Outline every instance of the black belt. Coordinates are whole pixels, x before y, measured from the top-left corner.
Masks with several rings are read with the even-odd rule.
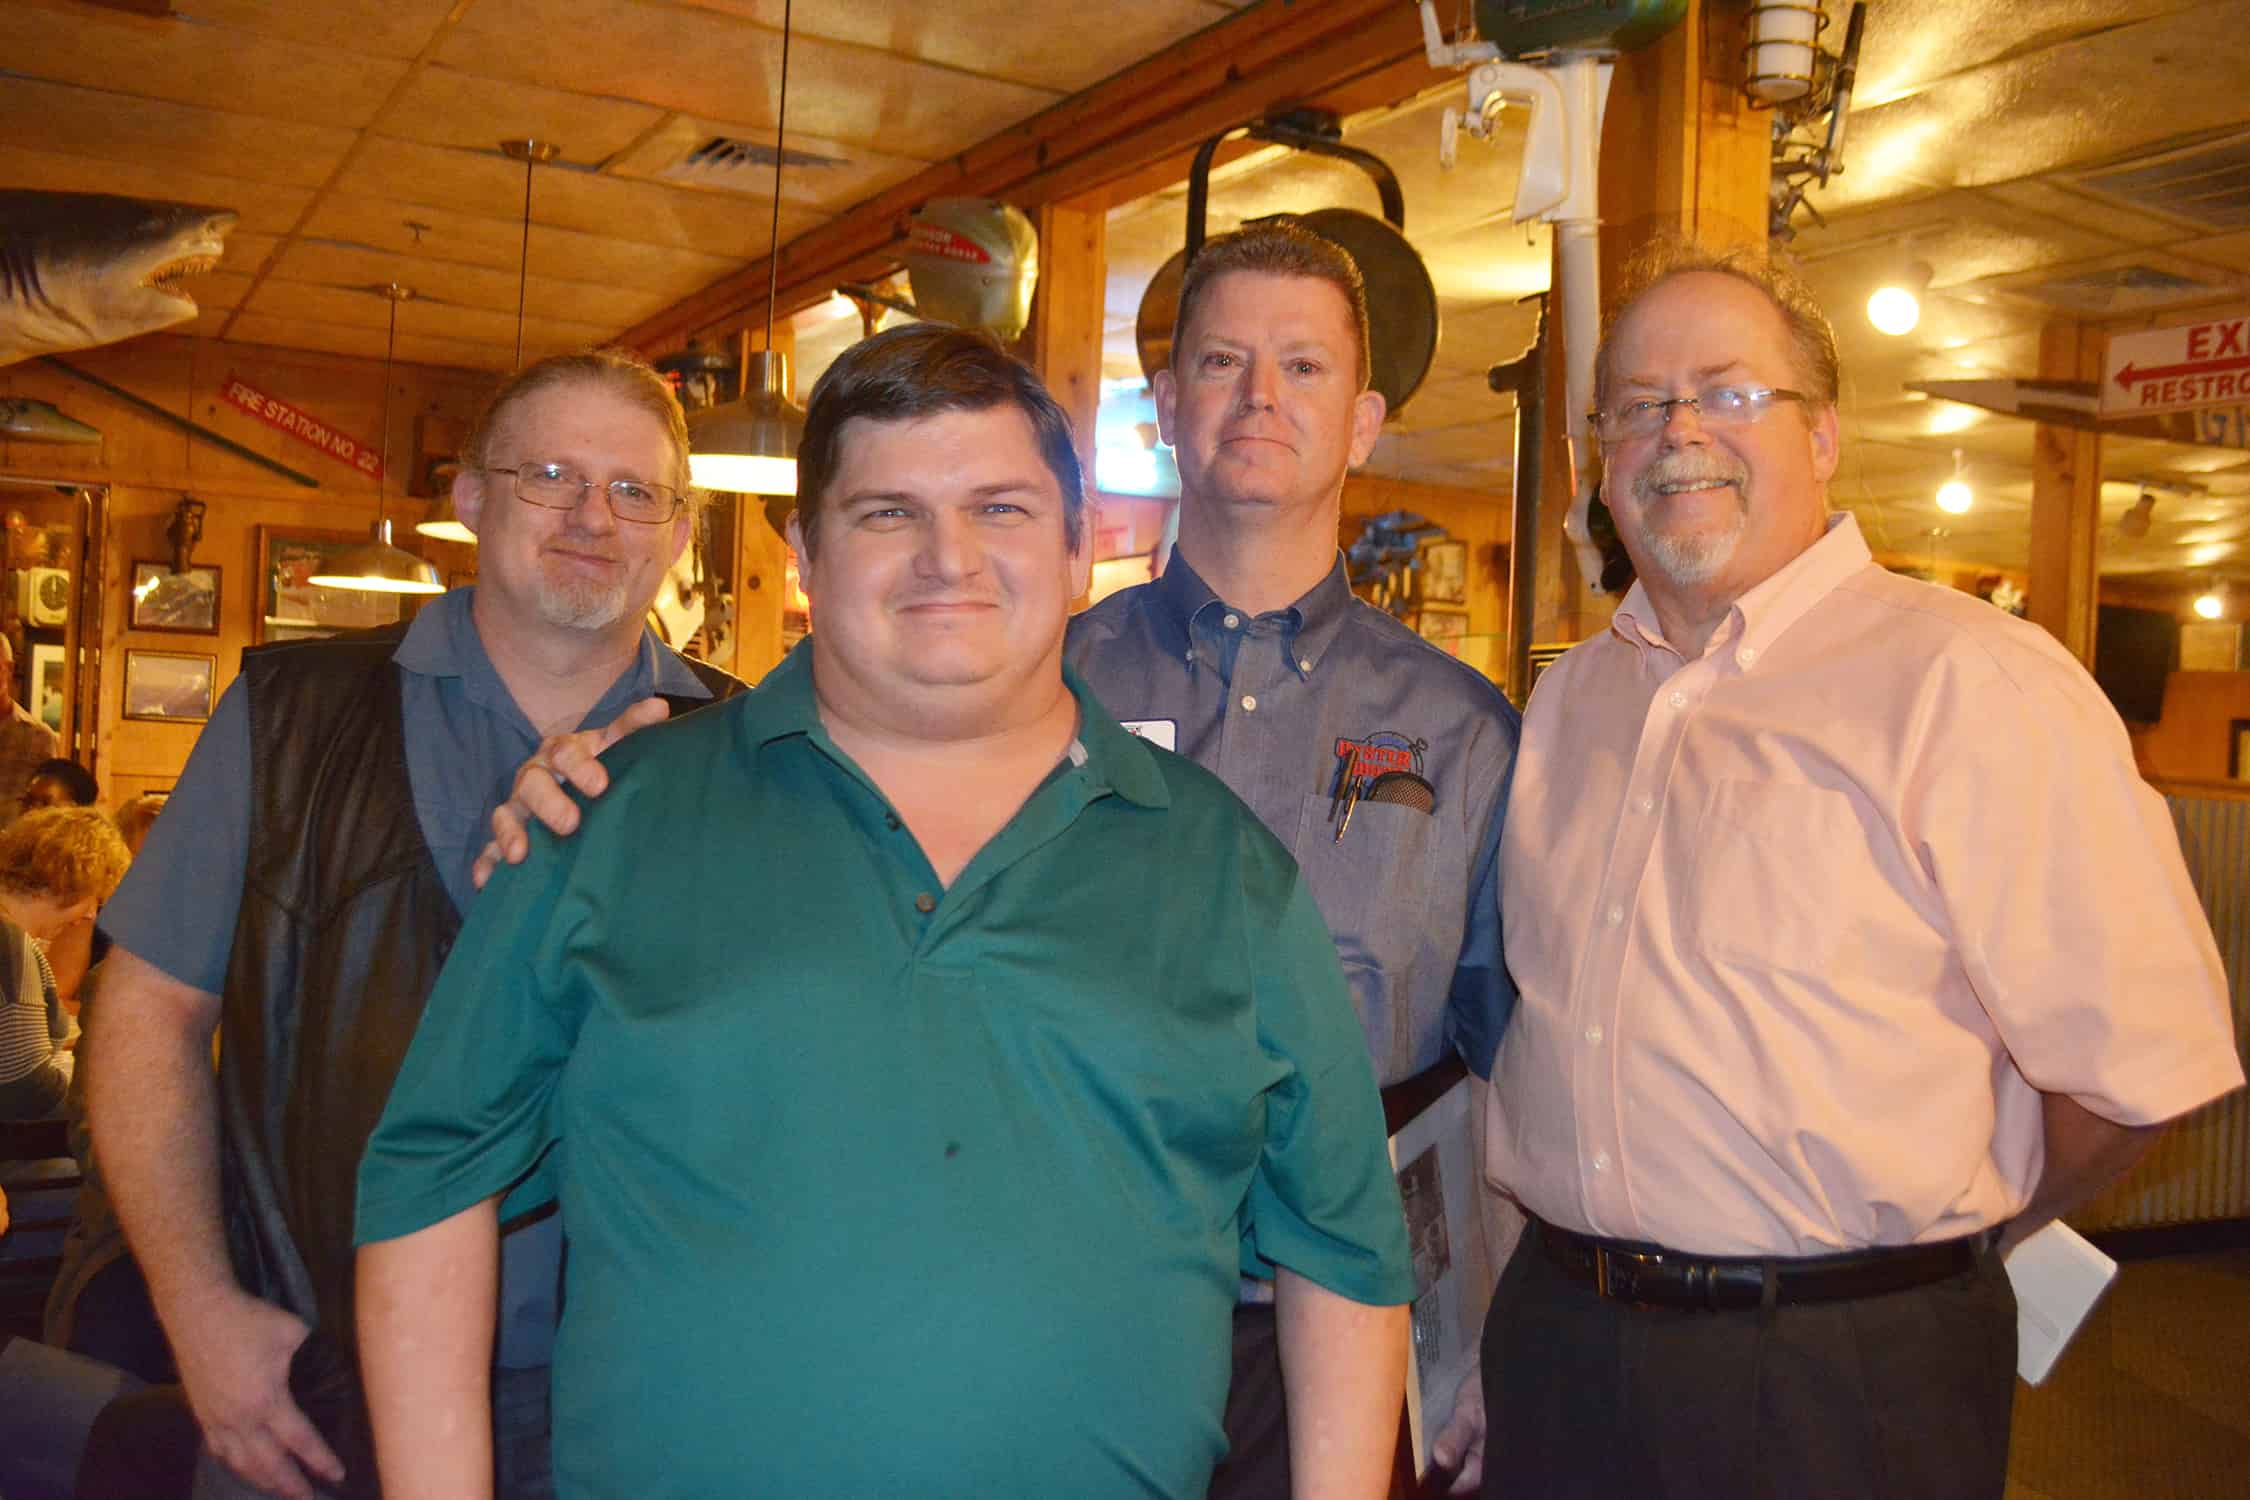
[[[1878,1296],[1937,1282],[1973,1271],[1995,1236],[1994,1231],[1942,1242],[1875,1249],[1811,1258],[1712,1258],[1581,1235],[1540,1221],[1535,1227],[1546,1255],[1572,1278],[1591,1285],[1605,1299],[1647,1306],[1710,1310],[1752,1308],[1763,1304],[1770,1267],[1776,1303],[1818,1302]]]

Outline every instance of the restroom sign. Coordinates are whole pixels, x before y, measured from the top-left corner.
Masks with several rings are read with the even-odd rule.
[[[2236,317],[2110,337],[2101,389],[2101,412],[2104,417],[2192,410],[2250,402],[2250,317]]]

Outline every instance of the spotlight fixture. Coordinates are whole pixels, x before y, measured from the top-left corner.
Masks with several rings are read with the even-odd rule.
[[[1933,270],[1927,262],[1917,261],[1905,268],[1904,274],[1883,283],[1867,300],[1866,313],[1870,323],[1882,334],[1898,338],[1914,330],[1920,321],[1922,300],[1933,278]]]
[[[1965,477],[1962,449],[1954,449],[1954,474],[1937,490],[1935,502],[1942,511],[1956,515],[1967,513],[1974,503],[1974,492]]]
[[[2117,530],[2121,537],[2136,539],[2145,537],[2149,533],[2156,496],[2145,486],[2140,492],[2136,503],[2119,520]]]

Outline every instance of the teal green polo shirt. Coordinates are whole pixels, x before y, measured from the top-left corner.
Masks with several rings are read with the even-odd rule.
[[[1327,930],[1286,852],[1214,776],[1126,734],[1076,681],[1082,727],[1071,755],[947,888],[883,797],[819,724],[807,642],[750,695],[638,734],[608,752],[614,782],[571,840],[539,839],[527,864],[501,874],[472,909],[360,1169],[359,1241],[402,1236],[520,1184],[510,1210],[558,1194],[571,1245],[555,1372],[555,1471],[563,1496],[1200,1496],[1219,1455],[1237,1270],[1283,1266],[1365,1304],[1405,1303],[1414,1290],[1368,1057]]]

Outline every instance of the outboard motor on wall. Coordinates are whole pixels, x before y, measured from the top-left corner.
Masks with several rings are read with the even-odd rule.
[[[1026,215],[1015,207],[987,198],[935,198],[909,219],[905,262],[917,315],[927,320],[990,330],[1005,342],[1019,338],[1028,323],[1038,267],[1035,229]]]

